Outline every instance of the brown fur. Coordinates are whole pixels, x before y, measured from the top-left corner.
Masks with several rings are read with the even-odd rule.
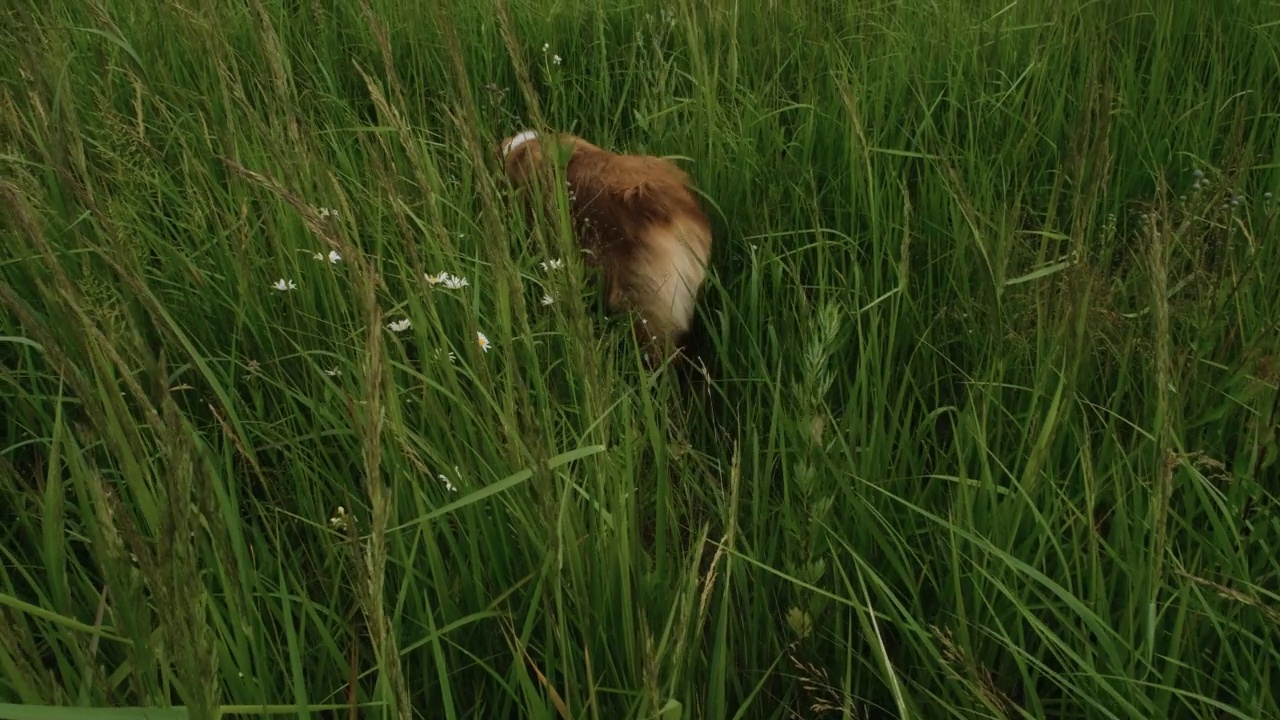
[[[570,134],[524,139],[509,153],[506,148],[521,135],[506,139],[500,147],[505,172],[516,187],[528,191],[533,185],[550,188],[552,161],[559,158],[564,166],[575,233],[589,263],[597,265],[603,270],[605,304],[611,311],[636,311],[635,331],[651,353],[654,343],[668,350],[679,344],[691,323],[697,295],[703,282],[712,244],[710,225],[691,191],[690,177],[671,161],[651,156],[615,154]]]

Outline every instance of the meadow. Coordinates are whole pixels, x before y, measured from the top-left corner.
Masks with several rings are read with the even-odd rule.
[[[250,0],[244,1],[15,0],[2,9],[0,156],[0,718],[845,718],[1280,719],[1280,3],[1044,0],[621,0]],[[571,131],[607,148],[673,157],[696,181],[717,239],[686,362],[646,369],[624,319],[604,313],[565,223],[525,224],[498,172],[497,142],[526,127]]]

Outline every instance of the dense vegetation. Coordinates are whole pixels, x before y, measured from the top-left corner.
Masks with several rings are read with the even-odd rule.
[[[18,0],[4,8],[0,165],[0,718],[95,717],[41,706],[185,708],[146,715],[446,718],[1280,718],[1280,6],[1273,1],[877,0],[791,2],[522,0],[161,2]],[[508,208],[494,150],[500,138],[529,126],[569,130],[612,149],[676,156],[704,193],[718,239],[688,363],[648,372],[621,318],[605,316],[563,225],[528,227]]]

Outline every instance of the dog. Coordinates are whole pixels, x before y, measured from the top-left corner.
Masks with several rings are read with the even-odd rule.
[[[633,329],[651,361],[680,347],[692,323],[698,293],[704,281],[712,244],[711,225],[695,198],[690,177],[673,162],[655,156],[612,153],[573,134],[559,133],[543,136],[530,129],[504,139],[499,149],[504,172],[516,189],[531,192],[543,202],[553,202],[550,190],[554,163],[563,163],[573,230],[588,264],[602,269],[604,302],[611,312],[634,312]]]

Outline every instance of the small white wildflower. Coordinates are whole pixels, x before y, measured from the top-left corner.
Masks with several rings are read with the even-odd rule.
[[[447,492],[455,493],[458,491],[457,487],[452,484],[448,477],[443,474],[438,474],[438,478],[444,485]]]
[[[557,66],[562,64],[562,57],[558,55],[553,55],[552,59],[552,63]]]
[[[550,47],[549,43],[544,43],[543,48],[542,46],[542,51],[544,54],[550,51]]]
[[[477,339],[477,343],[484,352],[488,352],[491,346],[491,344],[487,337],[481,332],[477,331],[476,335]]]
[[[278,291],[288,291],[295,290],[297,286],[294,281],[281,278],[271,285],[272,288]]]
[[[341,375],[341,370],[335,367],[331,369],[327,369],[323,371],[325,375],[331,377],[335,377]]]
[[[434,351],[434,355],[438,360],[446,357],[445,352],[438,348]],[[451,351],[447,351],[447,358],[451,363],[456,361],[456,355]]]
[[[404,319],[393,321],[386,326],[392,333],[399,333],[411,327],[411,320],[405,317]]]
[[[540,301],[542,306],[548,306],[552,305],[555,301],[553,297],[549,294],[544,294]]]
[[[544,271],[552,271],[560,269],[563,267],[563,259],[553,259],[551,260],[542,262],[540,265]]]
[[[442,285],[448,289],[455,290],[460,289],[469,285],[469,281],[464,277],[456,276],[446,272],[441,272],[435,275],[424,274],[424,280],[431,286]]]
[[[330,263],[335,264],[341,261],[342,259],[341,255],[335,250],[331,250],[327,256]]]
[[[341,529],[347,526],[350,517],[343,506],[338,506],[334,515],[329,520],[330,525],[335,529]]]
[[[323,208],[319,208],[319,215],[322,220],[331,218],[336,219],[338,216],[338,211],[332,209],[321,207]]]
[[[469,281],[463,277],[449,275],[442,281],[444,286],[448,289],[455,290],[469,286]]]

